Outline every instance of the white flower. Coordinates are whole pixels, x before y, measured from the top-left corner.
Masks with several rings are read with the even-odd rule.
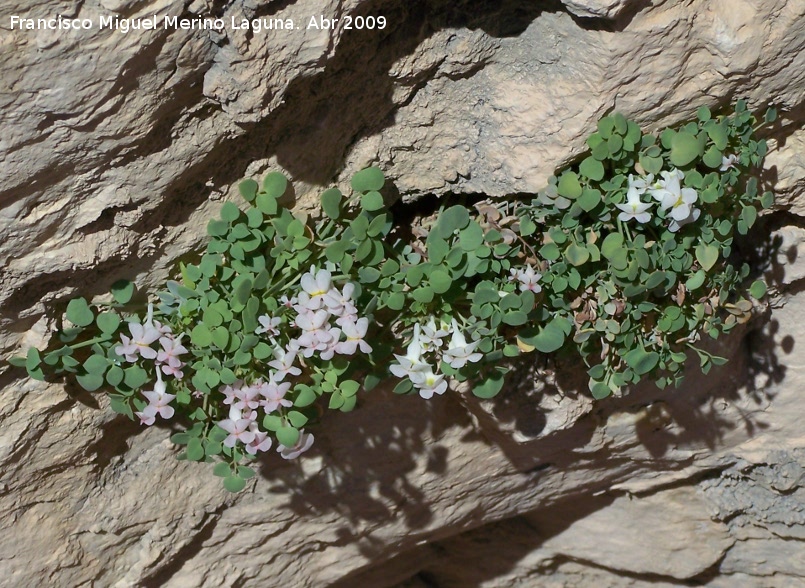
[[[685,188],[674,194],[668,192],[661,203],[662,208],[666,211],[670,209],[670,216],[677,221],[681,221],[687,218],[691,215],[691,205],[697,201],[698,196],[695,190],[690,188]]]
[[[701,212],[698,208],[692,207],[689,216],[683,219],[679,220],[672,218],[668,228],[670,232],[677,232],[681,227],[686,225],[697,220],[700,216]]]
[[[739,159],[737,155],[731,153],[730,155],[722,157],[722,164],[718,170],[723,172],[728,170],[734,168]]]
[[[305,434],[303,429],[302,429],[297,443],[291,447],[287,447],[281,444],[278,445],[277,452],[280,453],[281,457],[287,460],[294,459],[308,450],[312,445],[314,441],[314,436],[311,434]]]
[[[519,287],[521,291],[531,291],[538,294],[542,289],[538,282],[542,278],[542,274],[536,271],[531,265],[527,265],[525,268],[520,270],[512,268],[510,271],[511,275],[511,279],[516,280],[520,283]]]
[[[640,223],[647,223],[651,218],[651,214],[646,211],[651,207],[651,203],[644,203],[637,200],[630,200],[623,204],[616,204],[616,207],[622,211],[617,218],[621,221],[628,221],[633,219]]]
[[[437,327],[434,316],[430,318],[427,324],[421,327],[420,340],[424,350],[427,352],[433,351],[442,347],[442,339],[450,334],[446,324],[442,323]]]
[[[281,317],[271,317],[268,315],[263,315],[257,318],[261,326],[255,329],[255,334],[259,334],[268,333],[270,337],[274,337],[279,336],[280,332],[277,327],[281,322]]]
[[[168,404],[176,397],[166,392],[166,384],[162,381],[161,372],[156,370],[157,380],[152,391],[145,391],[141,393],[149,400],[149,405],[153,410],[153,414],[159,414],[162,418],[167,419],[171,418],[174,414],[174,408]],[[141,419],[143,423],[142,415],[138,415]]]
[[[354,322],[342,322],[342,332],[346,337],[346,341],[338,342],[335,347],[335,351],[340,354],[351,355],[355,353],[358,347],[364,353],[372,353],[372,348],[364,339],[367,333],[369,322],[367,318],[363,317]]]
[[[304,304],[308,308],[312,310],[318,310],[324,303],[324,298],[330,289],[332,276],[330,272],[324,269],[316,271],[315,267],[311,266],[310,272],[304,274],[301,278],[301,284],[303,291],[300,295],[299,300],[300,304]],[[310,299],[303,301],[303,294],[306,294]]]
[[[658,202],[662,202],[668,193],[678,194],[680,191],[680,182],[684,177],[684,173],[677,169],[672,169],[674,170],[661,172],[662,179],[655,182],[648,190],[651,196]]]
[[[399,363],[390,365],[389,370],[392,374],[400,378],[408,378],[415,384],[424,380],[424,372],[432,369],[424,360],[422,356],[424,352],[420,339],[420,324],[414,324],[414,336],[407,348],[405,356],[395,355],[395,357]]]
[[[442,395],[447,389],[448,385],[446,380],[444,374],[436,374],[428,367],[428,371],[423,373],[422,381],[415,383],[415,387],[417,388],[421,397],[425,399],[430,399],[435,394]]]
[[[449,348],[443,355],[442,359],[455,369],[459,369],[465,366],[467,362],[478,362],[484,355],[478,352],[474,352],[479,342],[475,341],[468,344],[455,319],[452,319],[452,336]]]

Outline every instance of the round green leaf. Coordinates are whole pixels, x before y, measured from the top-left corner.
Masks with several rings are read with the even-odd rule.
[[[637,348],[628,352],[624,357],[624,359],[629,366],[639,375],[643,375],[651,371],[657,364],[659,360],[659,354],[655,352],[648,352],[641,348]]]
[[[573,242],[569,245],[565,251],[565,259],[574,266],[580,266],[586,263],[589,259],[590,255],[588,249]]]
[[[288,183],[287,179],[281,172],[271,172],[264,177],[263,184],[263,190],[270,198],[279,199],[285,193]]]
[[[74,324],[78,326],[83,327],[90,325],[94,319],[94,315],[87,302],[84,298],[77,298],[70,301],[68,304],[66,312],[67,319]]]
[[[103,333],[110,334],[116,332],[121,322],[119,317],[116,313],[108,312],[101,312],[96,319],[98,327],[99,327]]]
[[[749,290],[752,297],[758,300],[762,298],[766,295],[767,291],[767,287],[764,281],[760,280],[757,280],[752,283]]]
[[[255,204],[260,211],[265,214],[271,216],[276,215],[278,210],[278,206],[276,198],[266,193],[261,193],[257,195]]]
[[[377,191],[381,189],[385,182],[383,173],[378,167],[370,167],[356,173],[351,180],[352,189],[358,192],[364,192]]]
[[[600,382],[591,382],[589,387],[592,395],[595,399],[599,400],[608,397],[612,392],[610,388],[606,385]]]
[[[276,431],[276,435],[278,442],[286,447],[293,447],[298,442],[300,435],[299,430],[293,427],[287,426],[283,426]]]
[[[114,299],[121,304],[127,304],[131,299],[134,292],[134,284],[127,280],[123,279],[115,282],[111,287],[111,292]]]
[[[708,271],[717,263],[719,256],[719,250],[716,246],[700,243],[695,250],[695,255],[697,260],[701,265],[704,270]]]
[[[719,168],[722,164],[722,152],[715,146],[711,146],[705,153],[702,159],[703,163],[707,166],[713,169]]]
[[[381,194],[376,191],[366,192],[361,198],[360,203],[361,209],[371,212],[377,211],[383,209],[385,205]]]
[[[77,375],[76,379],[81,386],[87,391],[91,392],[100,388],[104,382],[104,378],[102,374],[90,373],[83,375]]]
[[[700,144],[696,136],[682,130],[681,132],[675,133],[671,139],[671,148],[670,159],[672,164],[678,167],[685,166],[701,155]]]
[[[412,297],[417,301],[423,303],[428,303],[432,301],[434,296],[434,292],[432,288],[428,287],[419,287],[412,292]]]
[[[404,307],[405,303],[405,295],[401,292],[394,292],[387,297],[386,304],[387,307],[393,310],[400,310]]]
[[[557,187],[559,195],[569,199],[574,199],[579,197],[582,193],[582,188],[577,175],[570,171],[563,173],[559,180],[558,187]]]
[[[199,461],[203,459],[205,454],[202,444],[200,439],[196,437],[189,439],[186,451],[187,459],[193,461]]]
[[[251,179],[247,179],[241,182],[240,182],[238,186],[239,192],[243,198],[249,202],[251,202],[255,199],[259,186],[255,180]]]
[[[109,364],[109,360],[103,355],[93,354],[83,364],[84,369],[89,373],[103,376]]]
[[[487,399],[496,396],[502,388],[505,381],[505,376],[506,372],[500,369],[495,369],[479,384],[473,387],[473,393],[476,397]]]
[[[579,169],[580,173],[592,180],[597,181],[603,179],[605,171],[602,162],[593,157],[589,157],[582,161]]]
[[[434,270],[429,277],[430,285],[433,291],[437,294],[441,294],[447,292],[450,288],[452,284],[452,278],[445,270]]]
[[[221,212],[221,216],[222,220],[229,222],[233,222],[237,220],[240,216],[241,212],[239,208],[232,202],[225,202],[222,207]]]
[[[321,202],[322,208],[325,214],[332,219],[338,219],[341,212],[340,207],[341,209],[342,193],[336,188],[331,188],[323,193],[321,196]]]
[[[225,489],[230,492],[235,493],[239,492],[245,488],[246,484],[246,480],[239,476],[233,475],[224,478],[223,484]]]
[[[208,347],[213,341],[212,335],[209,329],[203,323],[195,326],[191,332],[191,341],[195,346],[202,347]]]

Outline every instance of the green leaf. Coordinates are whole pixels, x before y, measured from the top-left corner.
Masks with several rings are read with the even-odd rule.
[[[281,172],[272,172],[267,174],[263,180],[263,189],[267,196],[274,199],[278,199],[283,196],[287,188],[288,182],[287,178]]]
[[[434,293],[439,294],[447,292],[450,288],[453,281],[449,274],[445,271],[437,269],[430,273],[429,279],[430,285]]]
[[[136,365],[124,369],[124,381],[125,385],[134,390],[138,389],[149,381],[148,373],[142,368]]]
[[[301,407],[306,407],[314,403],[317,397],[317,396],[314,390],[310,386],[302,385],[298,385],[297,388],[299,391],[295,400],[294,401],[294,406]]]
[[[241,491],[245,488],[246,484],[246,480],[239,476],[235,475],[230,475],[224,479],[223,484],[226,490],[232,493],[236,493]]]
[[[476,397],[487,399],[496,396],[501,390],[505,381],[505,377],[507,370],[500,368],[496,368],[479,384],[473,387],[473,393]]]
[[[405,303],[405,295],[401,292],[394,292],[387,297],[386,304],[387,307],[393,310],[400,310],[404,307]]]
[[[594,189],[584,188],[582,195],[577,201],[578,205],[586,212],[590,212],[598,206],[602,200],[602,196],[600,191]]]
[[[699,288],[704,282],[706,277],[706,273],[704,269],[701,269],[696,272],[686,281],[685,286],[688,291],[693,291]]]
[[[383,186],[385,182],[383,171],[376,167],[369,167],[358,172],[354,175],[351,181],[352,189],[358,192],[367,192],[380,190]]]
[[[121,322],[119,317],[116,313],[108,312],[101,312],[97,318],[97,324],[101,331],[107,334],[114,333],[118,328]]]
[[[214,466],[213,471],[213,475],[220,477],[228,477],[231,473],[231,469],[228,463],[223,462],[219,462]]]
[[[341,212],[342,193],[336,188],[332,188],[325,191],[321,196],[321,202],[322,208],[325,214],[332,219],[339,219]]]
[[[619,251],[622,250],[624,241],[623,236],[619,233],[610,233],[603,241],[601,245],[601,253],[605,258],[610,259]]]
[[[766,295],[767,291],[767,286],[763,280],[755,280],[751,285],[749,291],[752,297],[758,300],[762,298]]]
[[[346,380],[341,383],[339,387],[342,395],[346,397],[350,397],[356,394],[360,388],[359,382],[352,380]]]
[[[213,341],[212,335],[209,329],[204,324],[199,324],[192,329],[190,337],[192,344],[198,347],[208,347]]]
[[[91,374],[96,374],[102,376],[105,374],[110,362],[105,356],[97,354],[93,354],[84,362],[83,366],[86,371]]]
[[[700,121],[705,122],[711,119],[711,111],[706,105],[702,105],[697,111],[697,117]]]
[[[240,182],[238,186],[239,192],[243,198],[249,202],[253,202],[257,194],[259,188],[259,184],[252,179],[247,179],[241,182]]]
[[[701,265],[704,270],[708,271],[717,263],[719,256],[719,250],[716,246],[700,243],[695,249],[695,255],[697,260]]]
[[[707,127],[706,132],[714,144],[717,149],[723,151],[728,146],[728,136],[726,128],[723,124],[718,124]]]
[[[674,166],[681,167],[690,163],[701,155],[701,151],[700,144],[696,136],[684,131],[676,133],[671,140],[671,149],[670,158],[671,162]]]
[[[265,193],[258,193],[255,204],[260,211],[266,215],[273,216],[277,214],[278,210],[277,199]]]
[[[470,222],[469,214],[466,208],[460,205],[454,205],[441,213],[438,217],[436,227],[439,232],[439,236],[445,239],[452,235],[454,231],[464,229]]]
[[[360,203],[361,209],[371,212],[377,211],[383,209],[385,205],[381,194],[376,191],[366,192],[361,198]]]
[[[741,213],[741,219],[746,223],[747,227],[752,227],[757,219],[757,209],[753,206],[744,206]]]
[[[559,180],[558,187],[558,193],[559,195],[569,199],[575,199],[582,195],[582,188],[577,175],[572,172],[568,171],[563,173]]]
[[[308,419],[302,412],[292,410],[288,412],[287,417],[288,419],[294,427],[299,428],[303,427],[308,421]]]
[[[541,247],[539,252],[542,257],[547,260],[551,261],[555,261],[561,256],[561,252],[558,246],[554,243],[547,243]]]
[[[293,447],[298,442],[300,435],[299,430],[293,427],[287,426],[283,426],[276,431],[276,435],[278,442],[286,447]]]
[[[598,160],[593,157],[589,157],[583,160],[579,168],[580,173],[590,179],[596,181],[603,179],[605,171],[603,164]]]
[[[241,212],[239,208],[233,203],[228,201],[223,204],[221,211],[221,216],[222,220],[229,222],[233,222],[237,220],[240,216]]]
[[[506,324],[513,326],[519,326],[524,324],[528,321],[528,317],[526,313],[521,311],[512,311],[504,313],[502,321]]]
[[[590,255],[588,249],[585,247],[581,247],[574,242],[569,245],[565,251],[565,259],[574,266],[580,266],[586,263],[589,259]]]
[[[641,348],[636,348],[628,352],[624,357],[625,362],[639,375],[643,375],[651,371],[657,364],[659,360],[659,354],[655,352],[648,352]]]
[[[112,284],[110,290],[115,301],[121,304],[127,304],[131,299],[134,292],[134,284],[127,280],[121,279]]]
[[[204,457],[205,453],[200,439],[196,437],[189,439],[186,451],[187,459],[193,461],[201,461]]]
[[[722,152],[715,146],[711,146],[705,153],[702,159],[703,163],[707,166],[713,169],[719,168],[722,164]]]
[[[567,319],[556,317],[543,327],[539,329],[535,335],[530,334],[530,329],[525,329],[519,334],[519,338],[525,343],[534,347],[541,352],[546,353],[551,353],[561,348],[564,343],[566,335],[565,331]]]
[[[94,315],[86,300],[82,297],[71,300],[68,304],[66,312],[67,319],[74,324],[81,327],[85,327],[91,324],[94,319]]]
[[[104,379],[102,374],[89,373],[84,375],[77,375],[76,379],[81,386],[86,390],[90,392],[97,390],[103,385]]]
[[[613,392],[608,386],[601,382],[591,382],[589,387],[592,395],[595,400],[600,400],[609,396]]]
[[[412,292],[412,297],[417,301],[423,303],[429,303],[433,300],[434,292],[432,288],[428,287],[419,287]]]

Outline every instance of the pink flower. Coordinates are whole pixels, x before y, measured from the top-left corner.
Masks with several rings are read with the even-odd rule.
[[[189,352],[181,343],[182,334],[176,339],[170,336],[164,336],[159,339],[162,349],[157,353],[156,362],[163,364],[160,369],[167,375],[172,375],[178,379],[183,378],[183,373],[180,369],[184,366],[184,362],[177,356]]]
[[[292,400],[284,398],[290,388],[291,382],[279,383],[270,380],[269,382],[261,384],[259,391],[264,400],[259,403],[264,409],[266,413],[270,413],[276,411],[280,406],[287,407],[293,406]]]
[[[166,392],[166,386],[161,377],[161,373],[157,370],[157,380],[152,391],[146,391],[142,392],[143,396],[149,401],[149,407],[152,408],[155,414],[159,414],[162,418],[167,419],[171,418],[174,414],[174,409],[169,404],[176,396]]]
[[[151,405],[147,405],[142,411],[133,413],[140,419],[140,425],[150,426],[155,423],[155,418],[157,413],[157,409]]]
[[[277,452],[280,453],[281,457],[287,460],[294,459],[308,450],[312,445],[314,441],[314,438],[312,434],[305,434],[303,428],[300,432],[299,439],[295,445],[291,447],[287,447],[281,444],[278,445]]]
[[[245,449],[248,454],[255,455],[259,451],[267,451],[271,448],[272,440],[267,433],[259,430],[256,423],[252,423],[250,429],[254,434],[254,439],[246,445]]]
[[[274,381],[278,382],[283,380],[285,376],[289,374],[295,376],[301,375],[301,369],[292,365],[297,358],[299,350],[298,344],[296,340],[292,340],[286,349],[274,348],[273,353],[275,360],[268,362],[268,365],[276,370],[275,374],[271,377]]]
[[[281,322],[281,317],[271,317],[268,315],[263,315],[257,318],[261,326],[255,330],[255,334],[262,334],[267,333],[271,337],[279,336],[280,332],[278,328],[277,328]]]
[[[223,443],[226,447],[233,448],[238,441],[247,445],[253,442],[256,436],[250,428],[253,421],[246,419],[240,419],[236,420],[226,419],[216,423],[229,434]]]

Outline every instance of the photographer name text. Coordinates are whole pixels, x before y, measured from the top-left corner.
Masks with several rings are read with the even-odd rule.
[[[173,16],[134,18],[124,18],[116,16],[101,16],[95,19],[89,18],[66,18],[59,16],[48,18],[30,18],[13,15],[9,17],[11,30],[37,31],[42,30],[113,30],[124,34],[134,30],[154,30],[158,29],[181,30],[211,30],[220,32],[226,30],[249,30],[254,32],[308,29],[328,30],[340,28],[344,30],[384,30],[388,24],[385,16],[355,16],[347,15],[340,18],[329,18],[323,15],[313,15],[303,23],[296,22],[290,18],[257,18],[251,19],[231,17],[226,19],[205,17],[185,18]]]

